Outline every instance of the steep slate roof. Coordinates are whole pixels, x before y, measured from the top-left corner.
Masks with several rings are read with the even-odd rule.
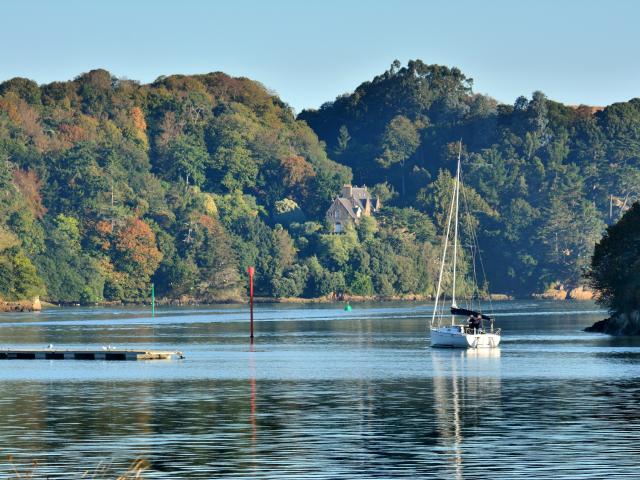
[[[349,186],[351,192],[350,196],[340,198],[345,198],[351,203],[353,207],[358,206],[363,210],[365,210],[366,204],[367,201],[371,201],[371,196],[368,191],[367,187],[353,187]],[[343,192],[344,195],[344,189]]]
[[[358,218],[357,217],[357,216],[353,209],[353,205],[350,200],[342,197],[338,197],[336,200],[345,208],[350,217],[354,219]]]

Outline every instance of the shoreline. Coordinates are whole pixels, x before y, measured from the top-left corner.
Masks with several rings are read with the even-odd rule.
[[[616,336],[636,336],[640,335],[640,311],[634,310],[629,313],[618,313],[602,320],[596,322],[592,325],[584,329],[585,332],[594,333],[601,333]]]
[[[386,302],[428,302],[433,301],[432,295],[416,294],[394,295],[390,296],[378,295],[364,296],[341,294],[313,298],[295,297],[254,297],[255,304],[312,304]],[[140,301],[107,301],[88,304],[82,304],[78,302],[50,303],[36,298],[32,300],[0,301],[0,313],[21,312],[36,312],[43,309],[65,307],[103,307],[146,306],[151,305],[150,300]],[[567,290],[561,289],[550,289],[542,293],[537,293],[521,296],[514,296],[506,294],[493,294],[480,300],[499,302],[513,300],[525,300],[530,299],[568,301],[587,301],[594,300],[593,292],[582,287]],[[248,304],[248,297],[238,297],[234,296],[212,300],[202,300],[189,296],[184,296],[177,298],[162,298],[156,299],[156,306],[178,306],[237,305]]]
[[[254,304],[294,304],[304,305],[340,303],[348,303],[359,304],[371,302],[383,303],[400,302],[431,302],[434,298],[424,295],[408,295],[404,296],[343,296],[310,298],[294,297],[273,298],[269,297],[254,297]],[[232,299],[223,299],[216,301],[198,301],[194,299],[158,299],[155,307],[172,306],[204,306],[227,305],[245,305],[249,302],[248,298],[236,298]],[[111,301],[88,304],[73,303],[55,304],[43,302],[43,309],[49,308],[72,307],[123,307],[150,306],[151,302],[147,301],[135,302],[115,302]],[[502,295],[498,296],[492,296],[491,301],[498,302],[517,300],[542,300],[571,301],[581,302],[594,300],[590,298],[554,298],[538,294],[522,297]],[[19,311],[35,311],[33,310],[3,310],[0,304],[0,312]],[[485,297],[482,301],[489,301]]]

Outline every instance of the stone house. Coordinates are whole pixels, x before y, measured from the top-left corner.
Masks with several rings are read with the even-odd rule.
[[[357,224],[362,216],[370,216],[382,207],[378,198],[373,199],[366,186],[360,187],[349,185],[344,185],[340,194],[334,200],[332,204],[327,211],[326,218],[331,225],[333,233],[342,233],[348,224]]]

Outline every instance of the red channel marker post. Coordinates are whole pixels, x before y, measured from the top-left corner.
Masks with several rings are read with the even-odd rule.
[[[254,327],[253,308],[254,286],[254,274],[255,272],[254,267],[249,266],[247,270],[249,275],[250,300],[250,342],[253,343],[254,337]]]

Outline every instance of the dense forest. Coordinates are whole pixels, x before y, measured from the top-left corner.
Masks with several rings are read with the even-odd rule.
[[[330,234],[324,223],[324,213],[343,184],[352,181],[351,169],[330,160],[316,134],[277,97],[256,82],[219,73],[161,78],[149,85],[118,79],[103,70],[95,70],[68,81],[39,86],[30,80],[15,78],[0,85],[0,296],[9,299],[40,295],[52,302],[140,301],[148,298],[152,281],[159,295],[169,298],[187,297],[203,302],[240,298],[245,293],[246,266],[256,265],[258,295],[277,297],[303,296],[314,297],[346,292],[363,295],[420,292],[428,282],[427,267],[435,231],[428,217],[418,212],[388,209],[384,221],[402,228],[382,227],[372,218],[339,236]]]
[[[596,242],[607,225],[616,221],[640,194],[640,98],[606,107],[568,106],[549,100],[542,92],[534,92],[531,98],[519,97],[513,105],[500,104],[490,97],[472,93],[473,81],[457,69],[425,64],[417,59],[404,67],[395,61],[388,71],[315,111],[303,111],[299,117],[307,122],[324,142],[333,159],[350,167],[358,181],[382,186],[392,204],[400,208],[413,208],[434,220],[438,233],[442,233],[443,205],[448,200],[442,187],[450,182],[457,154],[457,140],[462,139],[463,179],[473,197],[479,199],[469,207],[480,226],[479,241],[492,290],[522,295],[543,290],[553,284],[575,285],[582,281]]]
[[[508,106],[472,91],[472,81],[458,70],[414,61],[403,67],[396,61],[387,72],[314,111],[295,112],[276,95],[255,81],[218,74],[161,77],[149,85],[114,77],[105,70],[93,70],[70,81],[39,85],[28,79],[16,78],[0,83],[0,297],[6,300],[40,296],[52,302],[144,301],[153,281],[160,296],[206,302],[239,299],[245,293],[247,265],[256,265],[257,294],[270,297],[316,297],[336,294],[369,295],[432,294],[437,273],[439,246],[459,142],[461,138],[465,193],[471,215],[463,222],[463,238],[476,225],[491,290],[520,295],[541,290],[556,282],[576,285],[606,224],[617,219],[634,200],[640,187],[640,99],[599,109],[567,106],[549,100],[539,91]],[[382,211],[340,234],[332,234],[324,214],[344,183],[365,184],[383,201]],[[469,259],[462,258],[461,277],[472,270]]]

